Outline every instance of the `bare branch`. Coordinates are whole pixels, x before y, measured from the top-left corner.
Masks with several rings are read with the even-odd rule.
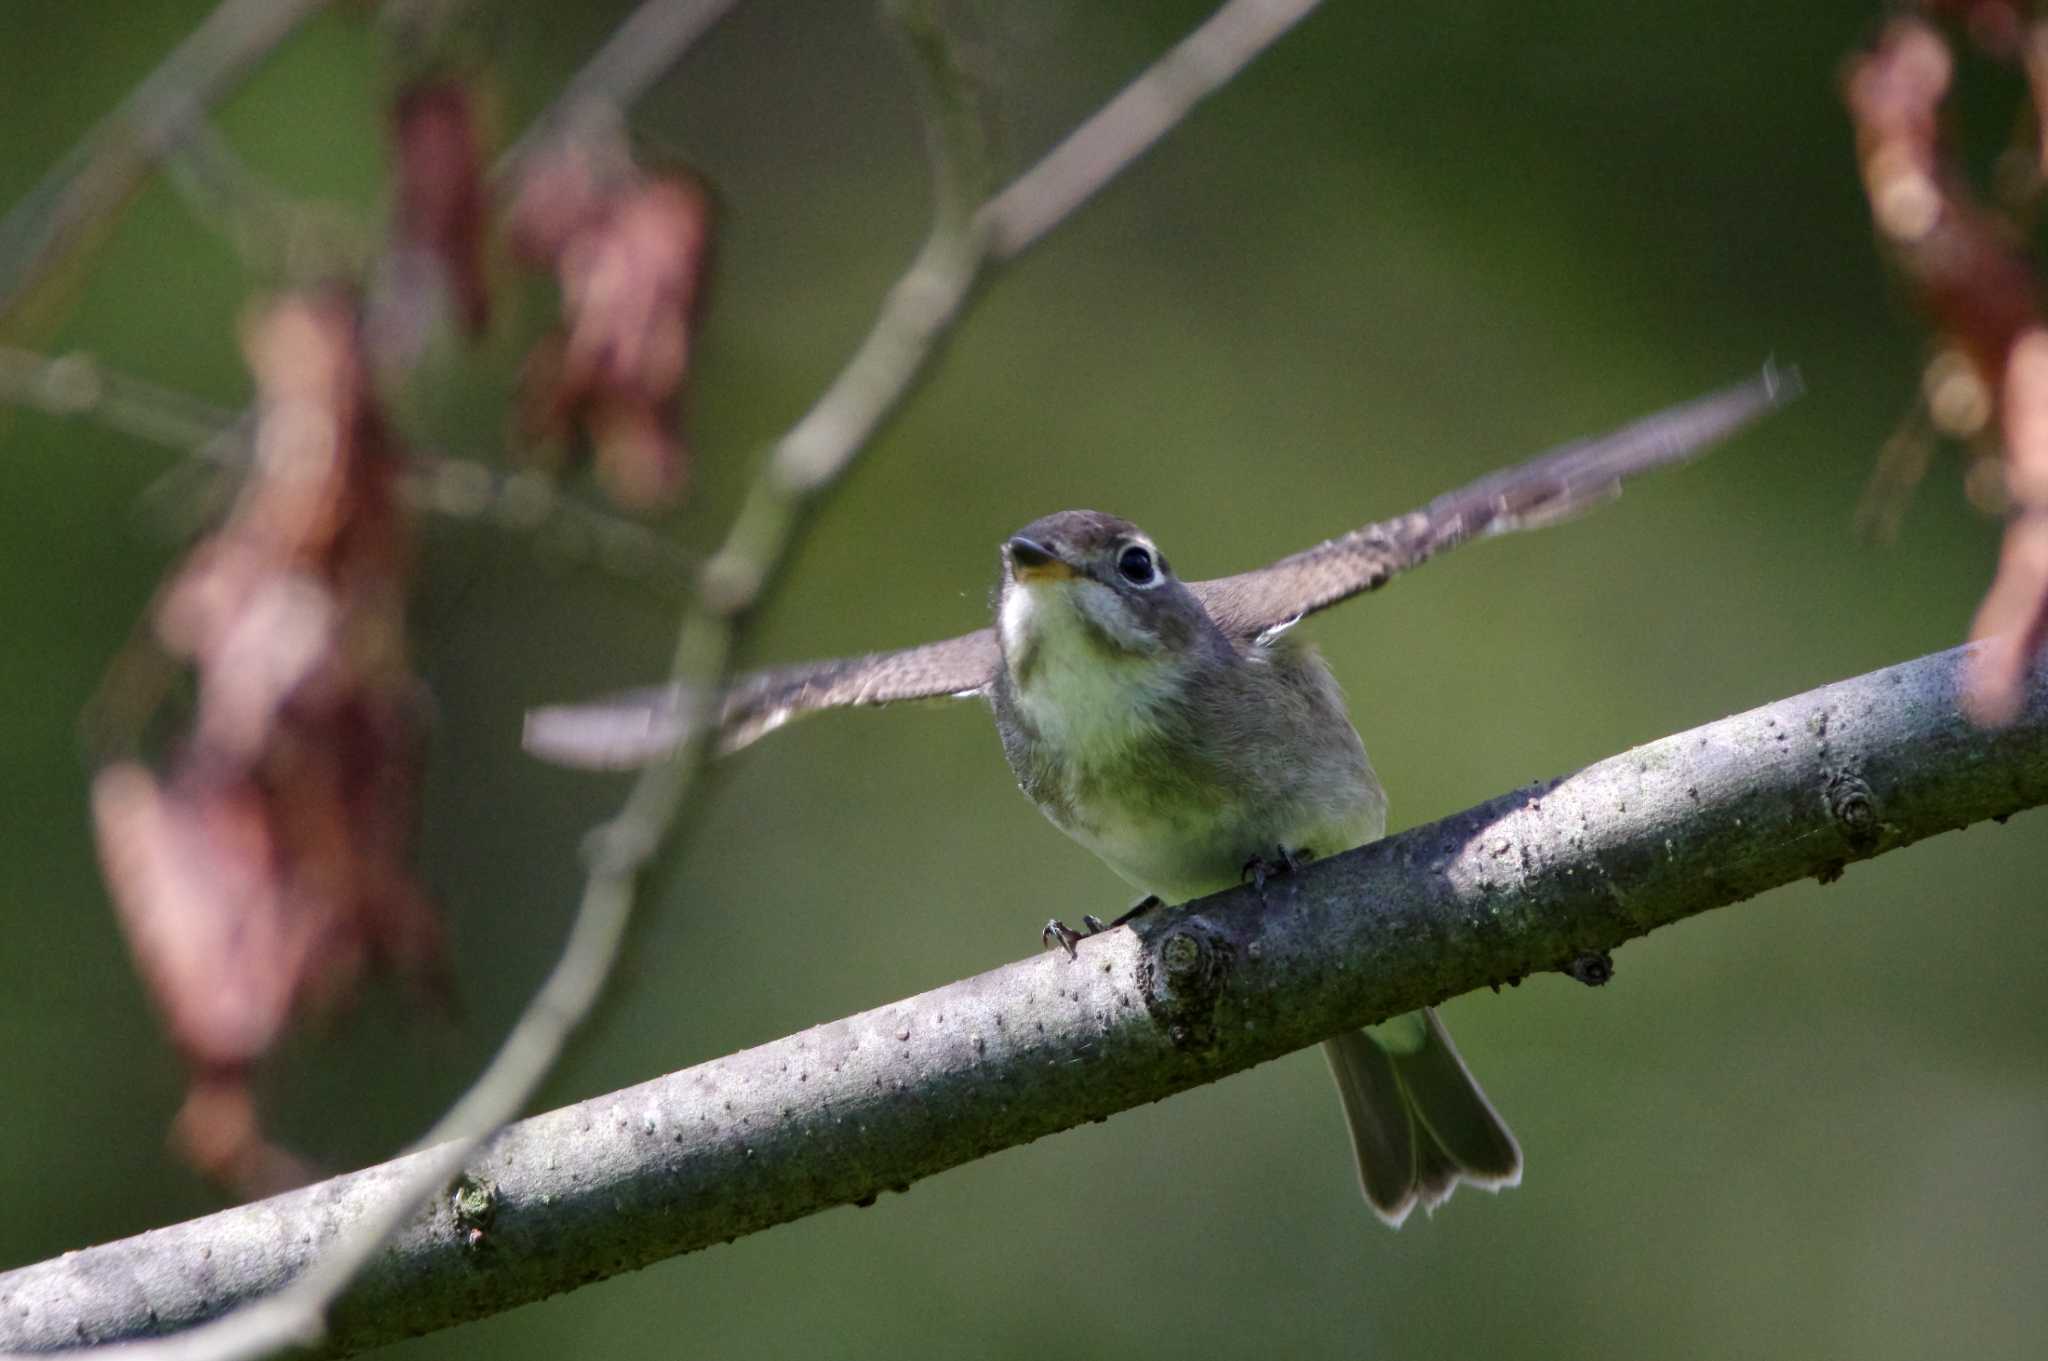
[[[236,429],[236,417],[222,407],[168,388],[103,368],[87,355],[75,354],[54,358],[10,346],[0,346],[0,402],[26,406],[60,418],[89,417],[117,431],[204,461],[223,464],[246,461],[247,434]]]
[[[30,293],[135,191],[161,158],[176,147],[198,117],[323,4],[325,0],[225,0],[143,81],[0,222],[0,320],[11,316]]]
[[[591,561],[618,575],[677,590],[686,586],[698,559],[658,532],[559,492],[553,477],[438,450],[409,450],[406,495],[414,508],[469,520],[483,520],[512,532],[538,534],[551,554],[573,561]],[[179,466],[143,495],[146,501],[169,501],[165,487],[194,495],[193,476],[211,469],[238,470],[248,463],[250,428],[240,415],[220,406],[104,366],[82,352],[55,358],[0,344],[0,402],[26,406],[60,418],[91,419],[111,429],[182,453],[192,462]]]
[[[1003,260],[1020,254],[1138,158],[1188,114],[1195,104],[1228,82],[1258,54],[1316,7],[1317,0],[1230,0],[1216,12],[982,210],[993,257]]]
[[[1802,878],[1834,879],[1848,865],[1953,829],[2048,802],[2048,683],[2037,677],[2018,723],[1995,733],[1972,725],[1957,704],[1969,649],[1957,649],[1822,688],[1628,751],[1579,772],[1308,867],[1264,891],[1236,890],[1084,942],[1077,960],[1054,952],[512,1126],[472,1168],[465,1199],[409,1226],[336,1309],[327,1347],[343,1354],[494,1313],[609,1275],[839,1205],[860,1204],[952,1166],[1213,1080],[1348,1029],[1485,985],[1557,968],[1598,979],[1584,962],[1658,927]],[[276,1198],[0,1275],[0,1347],[57,1347],[182,1327],[278,1288],[421,1163],[439,1150]]]
[[[613,31],[610,37],[571,79],[558,96],[499,159],[493,173],[502,183],[549,137],[591,115],[593,107],[617,114],[642,97],[694,44],[732,8],[738,0],[647,0]]]

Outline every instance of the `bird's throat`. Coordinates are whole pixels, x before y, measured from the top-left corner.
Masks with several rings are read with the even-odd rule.
[[[998,607],[1005,666],[1013,703],[1036,736],[1063,760],[1087,764],[1094,756],[1128,748],[1155,724],[1158,706],[1173,702],[1185,679],[1183,660],[1160,650],[1153,639],[1120,637],[1119,619],[1103,620],[1080,593],[1088,588],[1081,583],[1010,584]]]

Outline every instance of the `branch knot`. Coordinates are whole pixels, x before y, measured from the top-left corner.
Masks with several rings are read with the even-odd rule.
[[[1830,818],[1838,827],[1851,850],[1860,857],[1874,853],[1882,837],[1882,824],[1878,814],[1876,797],[1866,781],[1849,769],[1836,769],[1826,776],[1823,790],[1825,807]]]
[[[1199,1050],[1213,1045],[1217,1029],[1215,1012],[1234,962],[1233,947],[1229,940],[1198,921],[1187,921],[1171,927],[1147,953],[1139,967],[1138,978],[1149,1014],[1165,1030],[1177,1050]]]

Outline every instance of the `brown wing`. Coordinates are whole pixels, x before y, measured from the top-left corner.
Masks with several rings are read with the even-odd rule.
[[[991,682],[1000,658],[993,630],[984,629],[961,637],[900,650],[752,672],[736,678],[722,705],[718,749],[721,754],[735,751],[792,719],[822,709],[980,695]],[[684,738],[682,692],[676,686],[627,691],[589,704],[536,709],[527,714],[523,744],[529,753],[558,764],[599,769],[621,769],[646,764],[669,755]]]
[[[1654,415],[1607,436],[1562,447],[1522,465],[1490,475],[1397,519],[1369,525],[1247,574],[1191,584],[1190,588],[1229,635],[1246,640],[1380,585],[1396,574],[1468,539],[1559,522],[1613,498],[1626,476],[1692,457],[1799,394],[1798,374],[1768,366],[1756,379]],[[794,718],[823,709],[984,694],[1001,661],[993,631],[985,629],[958,638],[896,651],[749,673],[734,682],[721,708],[719,751],[734,751]],[[568,765],[610,769],[641,765],[669,754],[683,738],[681,692],[671,687],[626,692],[591,704],[533,710],[527,717],[524,747],[536,756]]]
[[[1769,365],[1755,379],[1658,413],[1605,436],[1562,446],[1523,464],[1487,476],[1435,499],[1419,511],[1361,528],[1251,572],[1189,585],[1213,618],[1232,638],[1249,639],[1378,586],[1438,553],[1475,538],[1557,523],[1614,498],[1626,477],[1695,456],[1800,394],[1798,372]]]

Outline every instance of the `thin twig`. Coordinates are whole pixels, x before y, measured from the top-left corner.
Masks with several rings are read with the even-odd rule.
[[[724,683],[740,620],[754,607],[790,548],[803,510],[848,468],[884,416],[921,378],[938,340],[965,303],[983,260],[982,239],[974,212],[990,182],[988,150],[976,92],[968,81],[940,15],[945,0],[890,0],[885,7],[902,29],[917,60],[934,186],[933,226],[909,269],[891,290],[871,330],[824,395],[773,448],[720,549],[706,566],[701,594],[682,625],[669,678],[691,695],[715,695]],[[593,839],[593,878],[635,875],[672,830],[706,754],[705,724],[685,720],[686,738],[672,759],[641,772],[620,814]]]
[[[552,135],[589,117],[593,105],[616,114],[636,102],[732,8],[738,0],[646,0],[572,77],[562,91],[499,158],[492,172],[501,185],[511,180],[520,164]]]
[[[603,988],[630,917],[630,885],[592,880],[587,886],[562,955],[481,1076],[404,1160],[404,1172],[363,1202],[360,1214],[302,1261],[303,1269],[278,1291],[168,1338],[142,1334],[113,1348],[128,1361],[249,1361],[286,1349],[318,1346],[327,1336],[327,1311],[363,1269],[439,1189],[449,1185],[478,1151],[529,1098]]]
[[[330,1350],[351,1352],[502,1311],[607,1276],[842,1204],[863,1203],[936,1172],[1202,1084],[1362,1024],[1497,982],[1570,966],[1670,923],[1803,878],[1835,879],[1847,866],[1944,832],[2048,803],[2048,682],[2037,675],[2023,717],[2009,730],[1978,729],[1957,706],[1969,649],[1957,649],[1811,691],[1619,754],[1581,771],[1313,865],[1263,890],[1238,889],[1086,941],[1073,961],[1057,951],[517,1124],[471,1169],[469,1213],[446,1208],[409,1226],[337,1313]],[[411,1173],[400,1163],[0,1275],[0,1346],[47,1346],[144,1333],[269,1290],[307,1251]],[[1349,1181],[1349,1162],[1332,1150],[1331,1185]]]
[[[536,471],[507,470],[490,462],[440,451],[411,451],[405,492],[414,508],[468,521],[482,520],[511,532],[542,534],[552,551],[572,560],[588,560],[616,574],[676,591],[686,584],[699,561],[663,535],[560,492],[554,478]],[[101,365],[83,353],[54,358],[0,344],[0,402],[26,406],[56,417],[89,419],[117,431],[182,453],[195,463],[233,472],[248,466],[250,428],[230,409]],[[178,489],[190,491],[189,463],[176,471]],[[144,494],[145,501],[162,502],[161,481]]]
[[[256,171],[208,118],[196,114],[189,117],[180,140],[163,159],[165,179],[197,221],[219,235],[233,248],[245,268],[262,278],[321,275],[361,252],[364,229],[337,205],[318,206],[295,199]]]
[[[1189,113],[1195,104],[1228,82],[1264,49],[1315,8],[1318,0],[1230,0],[1055,148],[982,210],[994,259],[1008,259],[1020,254],[1145,152]]]
[[[204,113],[326,0],[224,0],[121,104],[74,147],[0,223],[0,321],[12,317],[26,297],[97,231],[104,231],[113,214]]]
[[[113,430],[153,443],[208,463],[230,466],[246,462],[246,435],[236,429],[236,417],[226,409],[187,394],[104,368],[87,355],[73,354],[54,358],[12,346],[0,346],[0,402],[25,406],[60,418],[89,418]]]

